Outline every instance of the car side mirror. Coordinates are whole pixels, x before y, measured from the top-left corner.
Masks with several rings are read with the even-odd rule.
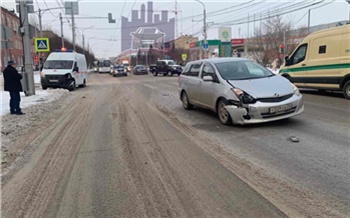
[[[79,72],[79,68],[78,67],[74,67],[73,71]]]
[[[285,59],[285,66],[286,66],[290,65],[290,61],[289,56],[286,56]]]
[[[212,76],[208,75],[209,76],[204,76],[203,79],[203,81],[208,82],[213,82],[214,80]]]

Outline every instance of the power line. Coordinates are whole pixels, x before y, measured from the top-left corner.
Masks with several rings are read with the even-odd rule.
[[[300,10],[311,7],[315,5],[317,5],[325,1],[326,0],[324,0],[314,3],[301,7],[296,8],[291,10],[286,10],[283,12],[277,13],[276,12],[280,11],[282,10],[274,11],[270,12],[263,14],[260,15],[265,17],[263,17],[258,19],[251,20],[246,19],[248,18],[242,18],[229,21],[221,23],[217,23],[214,25],[233,25],[242,24],[250,22],[258,21],[268,19],[274,17],[283,15]],[[274,13],[275,12],[277,14],[274,15],[270,15]]]
[[[48,4],[47,6],[46,0],[43,0],[43,1],[45,4],[47,8],[48,9],[49,9]],[[55,16],[51,11],[51,10],[48,11],[52,14],[51,15],[55,17]]]

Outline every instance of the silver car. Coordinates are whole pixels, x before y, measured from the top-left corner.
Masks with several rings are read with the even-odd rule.
[[[235,124],[261,123],[288,118],[300,114],[304,111],[303,98],[296,86],[283,77],[274,74],[258,64],[247,59],[239,58],[215,58],[209,59],[194,61],[187,64],[179,78],[179,93],[184,109],[188,110],[195,106],[207,108],[217,113],[221,123],[226,125]]]

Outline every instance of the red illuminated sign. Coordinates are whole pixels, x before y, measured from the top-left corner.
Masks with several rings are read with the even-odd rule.
[[[196,42],[191,42],[189,45],[190,48],[195,48],[196,46]]]
[[[233,45],[237,45],[244,44],[244,39],[242,38],[239,38],[235,39],[231,39],[231,44]]]

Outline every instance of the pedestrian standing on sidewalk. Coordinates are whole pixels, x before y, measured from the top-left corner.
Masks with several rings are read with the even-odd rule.
[[[21,115],[25,114],[21,111],[20,104],[20,92],[23,91],[22,85],[21,83],[22,75],[18,73],[17,69],[15,67],[15,62],[11,60],[9,62],[8,60],[8,65],[5,69],[3,73],[4,81],[4,90],[9,92],[10,94],[10,113],[12,114]]]

